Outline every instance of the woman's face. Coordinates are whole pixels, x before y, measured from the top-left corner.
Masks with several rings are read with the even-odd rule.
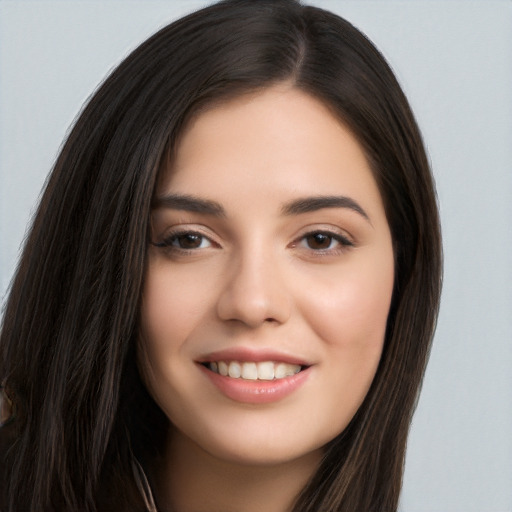
[[[173,161],[160,180],[153,214],[149,263],[143,295],[140,364],[148,390],[176,428],[176,436],[182,436],[199,448],[220,459],[252,464],[273,464],[321,453],[323,446],[344,430],[362,402],[374,377],[381,356],[394,279],[394,263],[391,237],[380,194],[359,143],[321,102],[300,91],[283,85],[225,103],[199,115],[185,130]]]

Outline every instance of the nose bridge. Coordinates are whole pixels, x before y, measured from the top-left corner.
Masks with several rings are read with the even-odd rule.
[[[264,244],[258,244],[253,241],[238,249],[229,265],[225,285],[220,295],[218,303],[218,313],[220,318],[224,320],[237,320],[253,327],[269,321],[280,323],[285,322],[289,316],[290,302],[287,288],[277,252],[270,243]]]

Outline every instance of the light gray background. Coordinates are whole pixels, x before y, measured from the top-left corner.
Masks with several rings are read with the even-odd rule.
[[[389,60],[411,101],[424,135],[438,185],[445,244],[445,283],[440,320],[428,372],[410,436],[401,506],[404,512],[512,512],[512,252],[512,1],[432,0],[374,1],[312,0],[314,4],[336,11],[367,33]],[[45,1],[0,0],[0,296],[5,294],[32,209],[62,140],[75,115],[102,78],[129,51],[158,28],[178,16],[206,4],[203,0],[157,1],[95,1],[91,0]]]

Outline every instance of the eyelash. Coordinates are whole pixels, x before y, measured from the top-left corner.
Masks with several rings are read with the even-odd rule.
[[[203,247],[198,247],[186,248],[173,245],[181,238],[187,237],[197,237],[201,239],[201,244],[202,246],[202,241],[207,240],[210,245],[217,245],[208,237],[204,234],[198,231],[190,230],[183,230],[172,232],[167,236],[160,242],[154,242],[153,245],[159,248],[165,249],[169,251],[172,251],[188,253],[195,251]]]
[[[218,245],[207,236],[199,231],[189,230],[173,231],[160,242],[151,242],[155,247],[163,249],[169,252],[180,253],[185,255],[190,254],[196,251]],[[303,243],[307,245],[307,240],[316,237],[325,237],[329,242],[329,246],[325,248],[313,248],[308,246],[302,248],[313,251],[317,255],[340,254],[349,248],[354,246],[353,242],[345,236],[328,230],[313,230],[302,235],[291,244],[293,248],[297,247]],[[187,248],[174,245],[183,237],[196,237],[200,239],[200,246],[206,240],[210,246],[207,247],[191,247]],[[334,241],[340,246],[334,248],[330,247]]]
[[[316,230],[303,234],[297,241],[293,243],[293,248],[304,242],[306,245],[308,239],[315,237],[323,237],[329,241],[329,246],[325,248],[317,248],[315,249],[309,246],[304,248],[311,250],[317,255],[336,254],[340,253],[355,245],[354,243],[345,236],[328,230]],[[334,248],[330,247],[334,241],[339,245]]]

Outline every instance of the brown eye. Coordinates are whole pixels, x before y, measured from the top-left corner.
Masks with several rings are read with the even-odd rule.
[[[322,253],[331,254],[337,251],[341,251],[345,248],[351,247],[354,245],[352,241],[346,237],[340,234],[327,231],[315,231],[305,234],[300,240],[300,245],[304,248]]]
[[[334,240],[334,237],[330,235],[322,233],[313,233],[304,238],[308,247],[315,250],[321,250],[330,248]]]
[[[188,233],[181,235],[175,236],[172,245],[177,246],[183,249],[193,249],[200,248],[203,242],[204,237],[201,235],[193,233]]]
[[[203,249],[211,247],[212,243],[210,239],[200,233],[191,231],[184,232],[173,233],[160,242],[154,243],[152,245],[170,250],[183,250],[185,251],[190,250]]]

